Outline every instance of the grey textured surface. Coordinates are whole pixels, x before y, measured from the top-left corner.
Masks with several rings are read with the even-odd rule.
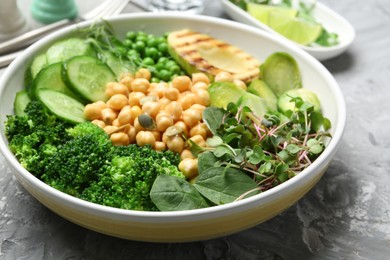
[[[14,179],[2,156],[0,154],[0,259],[66,259],[70,260],[105,259],[287,259],[389,259],[390,255],[390,112],[390,86],[390,0],[365,1],[361,0],[324,0],[319,1],[341,14],[352,23],[358,35],[351,48],[343,55],[323,63],[337,80],[345,96],[348,116],[346,130],[340,149],[325,175],[309,193],[291,208],[267,222],[245,231],[229,236],[211,240],[182,244],[159,244],[128,241],[110,237],[87,230],[69,222],[56,215],[43,206],[27,193]],[[218,1],[207,1],[206,15],[226,17]],[[84,0],[83,5],[93,2]],[[126,11],[136,10],[130,7]]]

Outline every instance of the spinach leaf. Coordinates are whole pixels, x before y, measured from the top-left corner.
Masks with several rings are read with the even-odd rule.
[[[203,152],[198,155],[198,173],[201,174],[206,170],[217,165],[214,165],[220,161],[214,155],[212,152]]]
[[[212,133],[213,135],[217,135],[217,129],[222,125],[224,114],[225,116],[225,111],[221,108],[212,107],[208,107],[204,110],[203,115],[203,119],[206,124]]]
[[[248,176],[238,169],[226,167],[213,167],[209,168],[199,175],[195,183],[194,182],[194,187],[205,197],[209,200],[218,205],[229,203],[234,201],[243,194],[251,190],[256,190],[250,193],[247,197],[252,196],[258,193],[257,186],[255,182]]]
[[[156,178],[150,192],[150,197],[152,201],[160,211],[174,211],[195,209],[207,207],[211,206],[209,202],[188,182],[184,179],[178,177],[166,175],[161,175]]]

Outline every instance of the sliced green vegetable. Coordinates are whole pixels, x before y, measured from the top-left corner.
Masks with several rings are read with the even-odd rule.
[[[16,93],[15,99],[14,102],[14,110],[16,115],[20,116],[25,115],[25,113],[24,111],[27,105],[31,100],[28,94],[27,90],[24,89]]]
[[[247,91],[256,95],[262,98],[264,101],[269,111],[277,111],[277,99],[275,95],[265,82],[259,79],[254,79],[256,80],[253,80],[249,86],[248,85]]]
[[[107,64],[103,63],[96,58],[89,56],[77,56],[68,60],[64,65],[63,77],[64,81],[70,89],[88,101],[95,102],[101,100],[105,102],[108,98],[105,93],[106,85],[108,82],[112,82],[116,81],[116,76],[108,66]]]
[[[226,108],[227,104],[231,102],[236,103],[240,97],[246,93],[247,92],[236,85],[232,83],[226,82],[214,82],[208,87],[208,91],[210,96],[210,105],[213,106],[217,107]]]
[[[69,38],[64,40],[56,42],[47,50],[46,55],[47,64],[51,64],[59,62],[63,62],[75,56],[83,55],[96,56],[96,54],[94,50],[89,43],[86,43],[85,39],[77,38]]]
[[[261,66],[260,68],[264,82],[268,85],[275,95],[278,97],[288,90],[293,89],[301,88],[302,84],[300,71],[298,65],[295,60],[290,54],[282,52],[277,52],[272,54],[271,54]]]
[[[42,88],[37,90],[36,94],[38,99],[42,102],[47,109],[60,118],[72,123],[81,123],[86,121],[84,117],[84,105],[75,99],[61,92],[55,90],[49,89],[44,89]]]
[[[35,96],[37,91],[42,88],[52,89],[63,93],[76,99],[81,99],[75,95],[67,86],[63,81],[62,78],[62,73],[63,63],[59,62],[60,63],[55,63],[48,66],[40,71],[36,77],[33,83],[32,91],[32,95]]]
[[[266,103],[263,98],[254,94],[247,92],[238,100],[237,105],[242,107],[246,107],[250,108],[253,113],[258,117],[261,117],[266,113],[267,109]]]
[[[43,53],[34,58],[30,67],[30,71],[32,78],[33,80],[41,70],[43,68],[47,65],[46,56],[46,55],[47,54]]]
[[[304,102],[308,102],[314,106],[314,110],[319,111],[321,110],[320,102],[316,94],[313,92],[309,90],[304,88],[299,88],[301,89],[295,89],[287,91],[281,95],[278,99],[278,106],[279,110],[283,113],[286,113],[288,110],[293,111],[295,108],[295,102],[292,101],[293,98],[300,97]]]

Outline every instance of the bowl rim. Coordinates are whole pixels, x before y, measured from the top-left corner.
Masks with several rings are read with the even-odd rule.
[[[62,192],[53,188],[39,179],[22,167],[14,155],[9,149],[7,143],[4,133],[1,134],[0,143],[0,150],[12,169],[20,173],[23,178],[41,191],[51,195],[55,199],[61,200],[70,207],[77,207],[86,211],[95,211],[112,218],[134,217],[143,221],[152,221],[156,219],[167,222],[188,220],[192,218],[197,219],[215,214],[216,215],[223,215],[232,210],[241,208],[252,207],[256,201],[270,199],[286,188],[292,187],[302,179],[306,177],[317,167],[325,163],[328,157],[335,153],[342,137],[344,131],[346,118],[346,108],[343,95],[335,79],[325,67],[317,60],[312,56],[296,46],[291,45],[289,41],[281,39],[252,26],[247,25],[221,18],[198,15],[174,13],[133,13],[129,14],[122,14],[106,19],[108,22],[125,21],[143,19],[153,20],[162,19],[173,19],[180,20],[184,19],[188,21],[199,22],[203,22],[231,28],[235,30],[242,30],[252,34],[255,34],[269,41],[277,42],[290,51],[299,56],[321,73],[334,94],[336,98],[335,105],[339,108],[336,120],[332,125],[337,125],[331,139],[323,153],[306,169],[293,178],[263,193],[258,194],[240,201],[206,208],[178,211],[169,211],[161,212],[129,210],[100,205],[77,198]],[[74,31],[75,29],[84,28],[92,24],[91,20],[70,26],[61,29],[43,38],[28,48],[10,64],[0,79],[0,94],[2,94],[5,88],[5,83],[10,80],[15,69],[22,66],[26,59],[30,59],[36,51],[40,50],[46,45]]]

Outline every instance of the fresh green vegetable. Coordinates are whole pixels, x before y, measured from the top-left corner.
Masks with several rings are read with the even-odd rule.
[[[90,44],[86,40],[79,38],[72,37],[55,43],[46,51],[46,56],[47,64],[51,64],[59,62],[63,62],[75,56],[83,55],[92,56],[96,56],[95,52]]]
[[[135,145],[117,147],[113,146],[107,134],[99,127],[89,122],[79,124],[75,126],[64,121],[55,116],[38,101],[31,101],[26,108],[26,116],[9,116],[6,125],[6,133],[11,151],[15,154],[22,166],[49,185],[59,190],[88,201],[114,207],[137,210],[157,210],[149,196],[149,192],[156,177],[163,174],[184,178],[177,168],[180,159],[178,155],[172,152],[156,152],[150,146],[139,147]]]
[[[265,82],[259,79],[254,79],[250,84],[247,89],[248,92],[256,95],[262,98],[264,101],[269,111],[277,111],[277,99],[275,95]]]
[[[15,114],[20,116],[25,115],[25,113],[24,111],[27,105],[31,100],[26,89],[24,89],[16,93],[14,104],[14,108]]]
[[[235,84],[227,82],[214,82],[208,87],[208,91],[210,96],[210,104],[211,106],[220,107],[226,107],[228,103],[233,102],[237,102],[241,96],[243,96],[246,92]]]
[[[49,110],[55,115],[69,122],[77,124],[77,123],[81,123],[86,121],[84,117],[84,105],[77,100],[61,92],[55,90],[42,88],[37,90],[36,95],[38,100],[40,100],[45,107]]]
[[[63,62],[58,62],[60,63],[55,63],[48,66],[42,69],[35,78],[32,84],[31,93],[32,96],[35,97],[37,96],[37,91],[40,89],[50,89],[58,91],[63,93],[69,96],[74,98],[79,99],[67,86],[62,79],[62,74]]]
[[[278,97],[288,90],[300,88],[302,87],[301,77],[298,65],[295,60],[292,56],[286,53],[282,52],[276,52],[267,57],[267,58],[260,68],[262,75],[262,79],[277,97]]]
[[[100,62],[98,59],[91,56],[75,56],[67,61],[64,65],[63,77],[64,81],[71,89],[73,91],[85,99],[91,102],[102,101],[106,101],[108,97],[106,96],[105,91],[106,87],[106,83],[115,81],[116,77],[113,73],[111,69],[105,64]]]
[[[293,89],[285,92],[279,97],[278,102],[278,107],[281,112],[285,114],[289,111],[295,110],[295,106],[293,98],[299,97],[305,102],[309,103],[313,105],[313,109],[317,111],[320,111],[320,102],[316,94],[309,90],[304,88],[299,88],[301,89]]]

